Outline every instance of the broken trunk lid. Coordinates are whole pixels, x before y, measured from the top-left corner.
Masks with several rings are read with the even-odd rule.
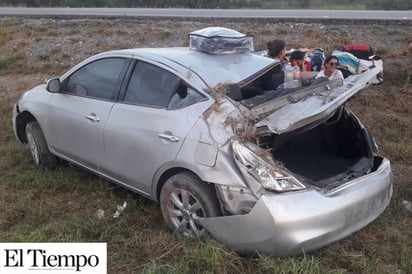
[[[371,79],[372,81],[381,70],[377,67],[360,74],[350,76],[343,81],[339,79],[318,84],[313,87],[309,87],[272,100],[256,106],[250,109],[250,114],[253,119],[259,121],[255,126],[258,127],[266,126],[272,133],[279,134],[289,132],[315,122],[329,117],[350,98],[358,92],[371,84]]]

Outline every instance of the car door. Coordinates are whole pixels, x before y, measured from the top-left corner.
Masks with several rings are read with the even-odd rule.
[[[123,99],[114,105],[105,129],[105,147],[106,159],[105,174],[119,182],[137,190],[143,194],[149,195],[153,176],[158,168],[166,163],[174,160],[189,131],[203,112],[211,104],[203,104],[198,102],[209,100],[206,96],[191,89],[187,89],[175,75],[159,67],[143,62],[138,62],[133,71]],[[179,101],[180,96],[175,92],[183,88],[187,94]]]
[[[102,164],[104,157],[103,132],[104,127],[120,88],[120,83],[126,67],[130,60],[125,58],[104,58],[87,64],[74,72],[68,77],[62,81],[61,88],[61,92],[53,94],[52,101],[49,105],[47,126],[48,130],[49,142],[51,148],[57,155],[91,169],[97,171]]]

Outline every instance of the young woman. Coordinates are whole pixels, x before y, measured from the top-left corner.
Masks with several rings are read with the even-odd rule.
[[[282,65],[277,66],[271,71],[265,75],[264,80],[265,86],[267,90],[271,90],[275,89],[279,86],[284,83],[285,73],[283,68],[289,61],[286,55],[286,49],[285,42],[280,39],[275,39],[267,43],[267,57],[280,61]]]
[[[316,78],[325,77],[329,79],[329,80],[340,79],[344,80],[344,77],[342,73],[339,69],[337,69],[338,62],[338,58],[332,54],[325,59],[324,66],[324,70],[320,71],[317,75]]]
[[[268,57],[279,60],[279,61],[283,62],[287,62],[289,61],[287,57],[286,56],[286,52],[285,43],[284,41],[279,39],[274,39],[276,40],[269,41],[267,44],[267,53]]]

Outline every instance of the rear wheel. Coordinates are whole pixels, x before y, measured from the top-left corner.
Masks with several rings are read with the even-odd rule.
[[[51,154],[49,150],[44,136],[38,122],[34,121],[27,124],[26,127],[26,133],[27,143],[34,161],[36,165],[42,168],[49,169],[53,169],[57,166],[58,162],[58,158],[52,154]]]
[[[171,230],[179,236],[190,238],[197,237],[202,237],[208,234],[207,233],[206,229],[197,222],[197,218],[208,217],[212,217],[220,215],[219,204],[213,187],[201,181],[191,173],[185,172],[174,175],[167,180],[162,188],[160,196],[160,205],[163,217],[165,222]]]

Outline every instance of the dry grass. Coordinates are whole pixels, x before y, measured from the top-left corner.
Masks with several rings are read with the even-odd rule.
[[[11,106],[23,92],[51,76],[59,75],[72,65],[93,54],[105,50],[129,47],[183,46],[188,44],[187,36],[191,31],[208,26],[208,22],[178,22],[164,21],[158,22],[86,20],[79,21],[65,20],[31,20],[10,18],[0,20],[0,190],[0,241],[108,241],[108,273],[302,273],[412,273],[412,213],[406,211],[400,203],[404,199],[412,201],[412,127],[411,123],[412,95],[409,67],[412,57],[405,49],[412,32],[409,28],[372,26],[367,27],[256,23],[251,21],[240,23],[220,23],[219,25],[255,35],[255,49],[264,49],[267,41],[276,37],[284,39],[290,47],[322,47],[328,51],[346,42],[371,43],[385,62],[385,81],[383,85],[371,87],[348,103],[374,135],[382,153],[391,160],[394,174],[394,195],[391,204],[384,214],[366,228],[343,240],[315,252],[293,258],[273,258],[265,256],[254,258],[242,258],[232,251],[213,241],[182,241],[174,238],[164,227],[157,205],[119,187],[98,178],[70,165],[63,165],[53,172],[37,170],[32,163],[28,151],[14,140],[11,124]],[[118,203],[128,201],[128,208],[118,220],[111,218]],[[104,209],[106,217],[102,220],[95,219],[94,215],[97,209]]]

